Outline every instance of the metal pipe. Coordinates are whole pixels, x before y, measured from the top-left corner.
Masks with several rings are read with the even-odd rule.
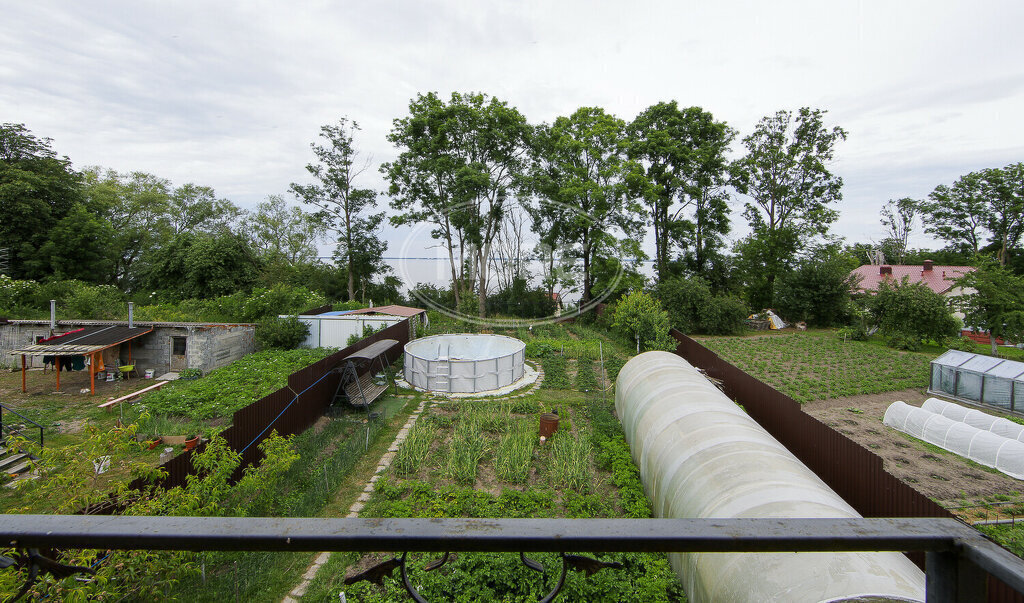
[[[134,303],[130,301],[128,303],[128,327],[133,329],[134,325]]]
[[[52,299],[50,301],[50,326],[51,334],[56,328],[56,300]]]

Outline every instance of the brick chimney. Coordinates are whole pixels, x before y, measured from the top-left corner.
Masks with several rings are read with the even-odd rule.
[[[923,265],[923,271],[925,272],[929,272],[933,270],[933,264],[934,264],[933,260],[928,259],[930,260],[924,260]]]
[[[891,275],[892,273],[892,266],[888,265],[884,265],[879,267],[879,274],[882,275]]]

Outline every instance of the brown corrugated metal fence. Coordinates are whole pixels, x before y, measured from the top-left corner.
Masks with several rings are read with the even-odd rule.
[[[742,406],[748,414],[814,472],[864,517],[954,517],[951,513],[884,470],[882,459],[874,453],[803,411],[799,403],[727,362],[695,340],[673,329],[672,335],[678,343],[676,353],[709,376],[721,381],[725,393]],[[989,576],[989,602],[1024,602],[1024,596]],[[923,567],[923,554],[909,556]]]

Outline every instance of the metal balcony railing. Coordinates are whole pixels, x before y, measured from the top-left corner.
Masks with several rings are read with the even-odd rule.
[[[927,602],[985,601],[987,573],[1024,594],[1024,562],[968,526],[949,518],[781,519],[382,519],[256,518],[0,515],[0,536],[8,546],[20,549],[61,548],[178,550],[201,551],[323,551],[476,552],[563,552],[562,578],[567,570],[610,566],[585,557],[565,554],[570,551],[609,552],[758,552],[897,551],[926,553]],[[386,572],[398,568],[406,578],[405,554],[387,562]],[[405,586],[415,600],[424,601],[405,578]],[[543,601],[555,598],[561,583]],[[536,563],[523,556],[524,564]]]

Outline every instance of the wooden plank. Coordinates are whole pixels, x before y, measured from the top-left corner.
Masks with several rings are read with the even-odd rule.
[[[158,390],[168,383],[168,381],[160,381],[155,384],[116,399],[98,405],[99,408],[105,408],[110,411],[114,405],[130,400],[150,391]]]

